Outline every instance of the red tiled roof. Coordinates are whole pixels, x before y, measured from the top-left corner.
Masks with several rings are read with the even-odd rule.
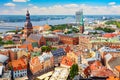
[[[109,33],[105,33],[107,34],[103,34],[102,36],[107,38],[111,38],[115,36],[117,36],[117,34]]]
[[[105,80],[118,80],[120,79],[113,76],[110,76],[110,77]]]
[[[39,58],[37,57],[33,57],[30,62],[30,64],[35,65],[39,63]]]
[[[67,54],[71,49],[69,45],[67,45],[67,48],[66,46],[65,50]]]
[[[73,64],[73,60],[72,62],[71,58],[67,57],[63,57],[63,60],[62,58],[61,64],[68,66],[70,66],[70,68]]]
[[[120,65],[114,67],[120,72]]]
[[[112,71],[106,68],[106,67],[102,67],[96,70],[92,70],[91,73],[92,76],[101,77],[102,77],[115,76]]]
[[[50,30],[51,28],[52,27],[47,24],[44,25],[44,30]]]
[[[89,67],[85,69],[84,73],[87,75],[89,75],[89,74],[95,77],[102,77],[115,76],[113,72],[102,65],[100,61],[95,61],[94,63],[89,66]]]
[[[28,51],[33,51],[33,48],[31,44],[26,45],[28,46]]]
[[[95,61],[94,63],[90,65],[91,75],[98,77],[102,77],[115,76],[112,71],[103,66],[100,61]]]
[[[32,44],[24,44],[18,47],[19,48],[27,48],[29,50],[27,51],[32,51],[33,49],[33,48]]]
[[[41,28],[39,27],[44,27],[42,26],[33,26],[33,29],[35,29],[39,30]]]
[[[12,40],[12,36],[10,35],[6,36],[5,35],[4,40]]]
[[[17,47],[20,48],[27,48],[27,45],[25,44],[22,45]]]
[[[118,45],[111,45],[110,48],[120,48],[120,46]]]
[[[24,59],[17,59],[19,60],[14,60],[10,63],[12,63],[12,65],[14,71],[23,69],[27,69],[27,64]]]
[[[99,69],[100,65],[101,67],[102,65],[100,61],[95,61],[94,63],[90,65],[90,69],[92,70],[96,70]]]

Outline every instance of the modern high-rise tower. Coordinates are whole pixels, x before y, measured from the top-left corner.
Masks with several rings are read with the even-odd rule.
[[[77,11],[76,14],[76,23],[80,30],[80,33],[83,33],[84,31],[84,27],[83,14],[83,10],[79,10],[81,11]]]
[[[26,17],[26,21],[24,27],[24,37],[27,38],[32,32],[33,34],[33,29],[32,24],[30,20],[30,15],[28,10],[27,9]]]

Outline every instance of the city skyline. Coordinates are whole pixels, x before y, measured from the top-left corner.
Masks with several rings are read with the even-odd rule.
[[[85,15],[120,15],[120,11],[119,10],[120,6],[120,2],[117,0],[105,0],[107,1],[101,0],[102,1],[94,0],[89,0],[91,1],[85,0],[68,0],[70,1],[66,0],[51,0],[47,1],[43,0],[36,0],[38,1],[34,0],[3,0],[5,1],[1,1],[0,4],[1,5],[0,8],[1,12],[0,15],[24,15],[27,9],[30,10],[31,15],[74,15],[76,11],[81,10],[79,9],[83,9]]]

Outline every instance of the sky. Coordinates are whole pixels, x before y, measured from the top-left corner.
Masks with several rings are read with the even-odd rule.
[[[27,9],[30,11],[31,15],[74,15],[76,11],[83,10],[85,16],[86,15],[120,15],[120,0],[0,0],[0,15],[23,15],[25,14]]]

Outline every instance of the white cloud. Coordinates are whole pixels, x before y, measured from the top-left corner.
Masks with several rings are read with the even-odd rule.
[[[33,6],[32,9],[39,9],[39,7],[35,6]]]
[[[110,5],[112,6],[116,4],[116,2],[111,2],[107,4]]]
[[[17,5],[13,3],[5,3],[4,6],[13,7],[15,7]]]
[[[119,8],[120,10],[120,5],[106,6],[95,6],[83,4],[78,4],[80,5],[76,4],[68,4],[64,5],[57,5],[46,7],[41,7],[35,6],[33,5],[28,8],[30,10],[30,13],[33,15],[52,15],[56,14],[61,15],[63,14],[64,16],[65,14],[68,15],[66,14],[71,15],[71,14],[74,15],[75,13],[75,12],[81,9],[83,9],[85,15],[89,14],[90,15],[108,15],[106,14],[110,15],[110,14],[112,15],[117,14],[115,15],[120,15],[120,11]],[[18,14],[25,14],[27,9],[27,8],[24,8],[22,9],[11,10],[13,11],[9,10],[8,14],[9,13],[13,14],[11,13]]]
[[[79,7],[79,5],[77,4],[68,4],[63,7],[65,7],[69,8],[73,7],[77,8],[75,7]]]
[[[26,2],[31,0],[13,0],[13,2]]]
[[[28,4],[28,6],[33,6],[33,4]]]

